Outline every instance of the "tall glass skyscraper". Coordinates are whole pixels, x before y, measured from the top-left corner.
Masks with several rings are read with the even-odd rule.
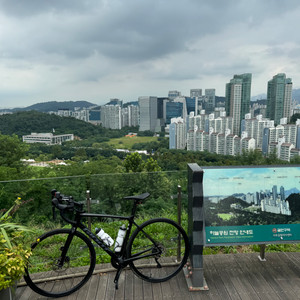
[[[280,118],[287,118],[287,122],[290,120],[290,116],[292,96],[292,82],[291,78],[286,78],[286,75],[284,73],[280,73],[272,77],[274,78],[268,81],[267,100],[267,107],[266,116],[272,120],[274,120],[275,125],[280,124]]]
[[[246,73],[239,75],[234,75],[233,79],[231,79],[229,83],[226,84],[225,107],[227,115],[233,117],[234,124],[233,129],[233,134],[240,135],[240,131],[241,121],[245,118],[245,114],[249,113],[250,109],[251,91],[252,73]]]
[[[179,102],[167,102],[166,105],[166,124],[170,124],[172,118],[182,117],[183,111],[183,103]]]

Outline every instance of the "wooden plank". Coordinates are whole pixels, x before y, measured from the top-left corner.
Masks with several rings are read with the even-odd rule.
[[[300,271],[299,273],[295,267],[293,271],[292,268],[296,266],[290,262],[288,258],[288,257],[283,254],[279,255],[278,253],[274,253],[274,257],[277,259],[280,270],[280,272],[283,278],[280,279],[280,283],[284,290],[293,290],[293,293],[295,293],[296,297],[295,299],[300,299],[300,293],[299,295],[300,289]]]
[[[109,277],[107,273],[100,273],[102,274],[94,275],[95,276],[99,276],[98,281],[98,288],[97,292],[96,297],[95,299],[99,300],[103,300],[107,299],[106,297],[106,293],[107,285]]]
[[[153,299],[161,300],[165,299],[163,297],[162,291],[162,287],[160,283],[155,283],[150,285],[152,286],[152,291]]]
[[[179,294],[175,295],[174,298],[175,299],[181,300],[183,299],[187,300],[191,299],[191,292],[189,292],[188,287],[185,276],[183,272],[181,272],[174,278],[176,278],[176,282],[178,286]]]
[[[99,281],[100,276],[98,275],[93,275],[87,284],[88,290],[85,297],[84,295],[82,299],[96,299],[97,291],[98,291]]]
[[[93,291],[91,291],[91,283],[93,282],[95,285],[94,280],[92,275],[92,279],[91,277],[88,282],[80,288],[78,292],[77,297],[78,300],[87,299],[94,299],[90,297],[87,297],[87,295],[88,295],[90,291],[93,293]]]
[[[115,276],[115,272],[108,272],[107,275],[108,279],[107,280],[106,291],[106,295],[104,299],[115,299],[115,291],[116,293],[114,280]]]
[[[39,295],[37,294],[28,286],[24,287],[26,288],[22,288],[22,293],[19,293],[18,290],[20,288],[17,288],[16,295],[16,299],[26,300],[31,299],[29,298]]]
[[[252,286],[252,287],[256,292],[258,296],[262,299],[269,300],[277,300],[281,299],[279,297],[266,280],[260,273],[259,269],[256,264],[260,262],[259,261],[257,255],[244,255],[242,254],[238,256],[237,262],[240,266],[242,268],[247,268],[248,270],[248,274],[247,274],[249,282]]]
[[[171,280],[163,282],[160,284],[161,286],[162,299],[172,299],[173,297],[173,292],[171,288],[170,281]]]
[[[205,278],[209,287],[209,291],[189,292],[184,274],[181,272],[176,276],[167,282],[155,284],[146,282],[133,275],[130,269],[122,272],[118,286],[120,290],[116,291],[113,281],[115,276],[115,272],[109,272],[95,275],[78,291],[67,297],[59,298],[63,300],[110,300],[114,299],[118,300],[122,299],[129,300],[157,300],[162,299],[183,300],[199,300],[203,299],[220,300],[243,299],[286,300],[290,300],[300,299],[300,253],[266,253],[267,262],[262,262],[257,259],[258,253],[251,253],[249,254],[232,254],[212,255],[204,256],[204,272]],[[48,299],[35,293],[27,286],[17,287],[16,296],[16,300]],[[51,289],[51,281],[47,283]],[[66,281],[62,284],[72,284]]]
[[[290,252],[285,254],[288,255],[292,262],[298,266],[299,266],[300,262],[300,252]]]
[[[297,299],[297,297],[293,291],[291,288],[291,290],[287,290],[284,285],[281,284],[281,280],[284,279],[281,273],[281,272],[280,268],[276,267],[275,263],[274,256],[270,255],[268,255],[267,261],[263,263],[265,267],[260,269],[260,271],[263,277],[267,280],[270,285],[280,298],[280,299],[289,300],[293,300]],[[271,263],[268,262],[270,261]]]
[[[180,286],[178,282],[180,279],[185,282],[185,278],[181,276],[184,276],[183,271],[182,271],[174,277],[169,281],[170,286],[173,300],[178,300],[187,299],[186,296],[189,292],[188,289],[187,284],[183,287],[185,288],[180,288]]]
[[[204,276],[209,289],[206,293],[210,295],[210,297],[217,299],[230,300],[230,297],[224,285],[224,283],[213,263],[213,256],[207,256],[209,255],[205,256],[204,256],[203,260],[204,264]]]
[[[281,253],[278,257],[283,263],[285,266],[290,275],[292,280],[296,279],[300,279],[300,262],[298,263],[294,261],[288,253]],[[299,282],[295,282],[296,286],[300,288]]]
[[[230,278],[230,274],[228,272],[229,268],[233,266],[234,260],[232,257],[230,259],[230,255],[219,255],[221,256],[215,255],[217,256],[214,256],[212,261],[214,266],[218,273],[224,283],[224,285],[230,298],[234,300],[240,300],[240,297],[235,287]]]
[[[17,288],[15,292],[15,295],[16,299],[21,299],[21,295],[23,294],[27,287],[28,286],[21,286]]]
[[[81,289],[77,290],[77,291],[73,293],[68,296],[61,298],[59,299],[67,300],[71,300],[80,299],[78,298],[78,294],[79,294]],[[71,283],[72,285],[73,286],[79,283],[82,278],[80,277],[76,277],[78,278],[74,278]],[[83,287],[82,288],[83,290]]]
[[[125,293],[124,300],[130,300],[134,299],[134,291],[133,284],[134,280],[133,276],[134,276],[132,271],[130,270],[126,270],[125,273]]]
[[[243,273],[239,268],[234,268],[227,271],[231,281],[241,299],[246,300],[259,300],[259,298],[247,281],[247,278],[245,278],[245,269]]]
[[[115,290],[115,299],[124,299],[125,295],[125,271],[123,271],[120,276],[119,279],[118,284],[118,288],[119,289]],[[117,272],[114,272],[114,277],[116,273]]]
[[[134,298],[132,299],[137,300],[142,300],[143,298],[143,286],[142,282],[143,282],[140,278],[135,275],[133,277],[133,284]]]
[[[152,300],[153,298],[152,288],[151,283],[146,281],[142,281],[143,291],[143,299],[146,300],[150,300],[150,299]]]

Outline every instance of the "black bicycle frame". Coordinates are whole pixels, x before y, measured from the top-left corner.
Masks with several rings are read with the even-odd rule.
[[[75,221],[71,220],[65,216],[63,211],[61,211],[61,216],[64,220],[72,225],[72,229],[71,233],[68,237],[62,253],[62,257],[63,259],[67,252],[72,240],[76,230],[79,228],[90,238],[94,241],[109,255],[114,259],[119,262],[123,265],[126,265],[136,260],[143,258],[154,256],[160,253],[159,251],[148,254],[140,255],[147,252],[150,250],[145,250],[138,253],[129,258],[124,258],[126,249],[127,243],[129,239],[133,225],[140,229],[141,227],[134,221],[135,213],[135,208],[133,208],[133,214],[130,216],[122,216],[102,214],[88,213],[78,212],[77,210],[75,217]],[[113,251],[100,239],[93,233],[81,222],[81,218],[90,218],[108,218],[128,221],[128,225],[122,247],[121,251],[118,255]],[[156,246],[157,246],[156,242],[145,232],[141,230],[150,241]],[[60,265],[63,265],[64,259],[61,260]]]

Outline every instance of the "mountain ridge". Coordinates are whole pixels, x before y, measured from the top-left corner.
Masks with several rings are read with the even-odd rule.
[[[5,112],[11,112],[26,111],[35,110],[41,112],[47,112],[56,111],[62,109],[73,110],[78,107],[81,109],[84,108],[88,108],[93,106],[97,106],[97,104],[82,100],[83,101],[53,101],[37,103],[23,108],[18,107],[10,109],[0,109],[0,111]]]

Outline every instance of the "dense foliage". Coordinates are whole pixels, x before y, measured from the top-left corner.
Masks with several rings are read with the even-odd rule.
[[[12,114],[5,114],[0,116],[0,122],[1,134],[8,135],[16,134],[20,137],[23,135],[31,134],[31,132],[53,132],[53,128],[55,130],[55,134],[68,134],[72,133],[82,139],[93,139],[97,142],[97,137],[101,142],[101,138],[106,137],[110,138],[123,136],[124,134],[128,132],[128,127],[121,130],[112,130],[104,128],[100,126],[96,126],[84,121],[76,119],[72,117],[61,117],[54,114],[50,114],[34,111],[25,111],[23,112],[19,112]]]
[[[18,214],[19,220],[27,221],[33,219],[35,223],[47,223],[51,218],[51,209],[49,203],[49,190],[56,188],[79,199],[85,199],[85,190],[91,190],[93,199],[101,200],[101,207],[94,205],[95,211],[106,211],[118,213],[128,212],[130,208],[128,203],[120,201],[122,197],[147,191],[152,194],[152,198],[145,205],[140,213],[148,212],[154,215],[166,210],[174,208],[175,204],[170,195],[176,194],[177,185],[181,185],[186,193],[186,177],[187,163],[197,163],[202,166],[265,165],[287,163],[277,159],[275,155],[265,158],[260,151],[245,152],[239,156],[233,157],[206,152],[197,152],[182,150],[168,150],[168,138],[159,137],[149,142],[137,143],[133,144],[131,150],[147,150],[151,155],[115,151],[119,143],[110,144],[110,139],[123,137],[129,132],[136,132],[138,128],[125,128],[121,130],[110,130],[72,118],[67,118],[35,111],[30,111],[0,116],[0,141],[1,145],[0,154],[0,208],[7,208],[12,204],[10,200],[20,196],[26,200],[31,200]],[[51,132],[55,128],[55,134],[74,133],[79,139],[59,145],[30,144],[26,145],[21,140],[21,135],[28,134],[32,132]],[[38,162],[46,162],[55,159],[65,160],[65,165],[50,164],[48,168],[32,167],[20,162],[21,158],[34,159]],[[153,132],[144,132],[144,135],[153,137]]]

